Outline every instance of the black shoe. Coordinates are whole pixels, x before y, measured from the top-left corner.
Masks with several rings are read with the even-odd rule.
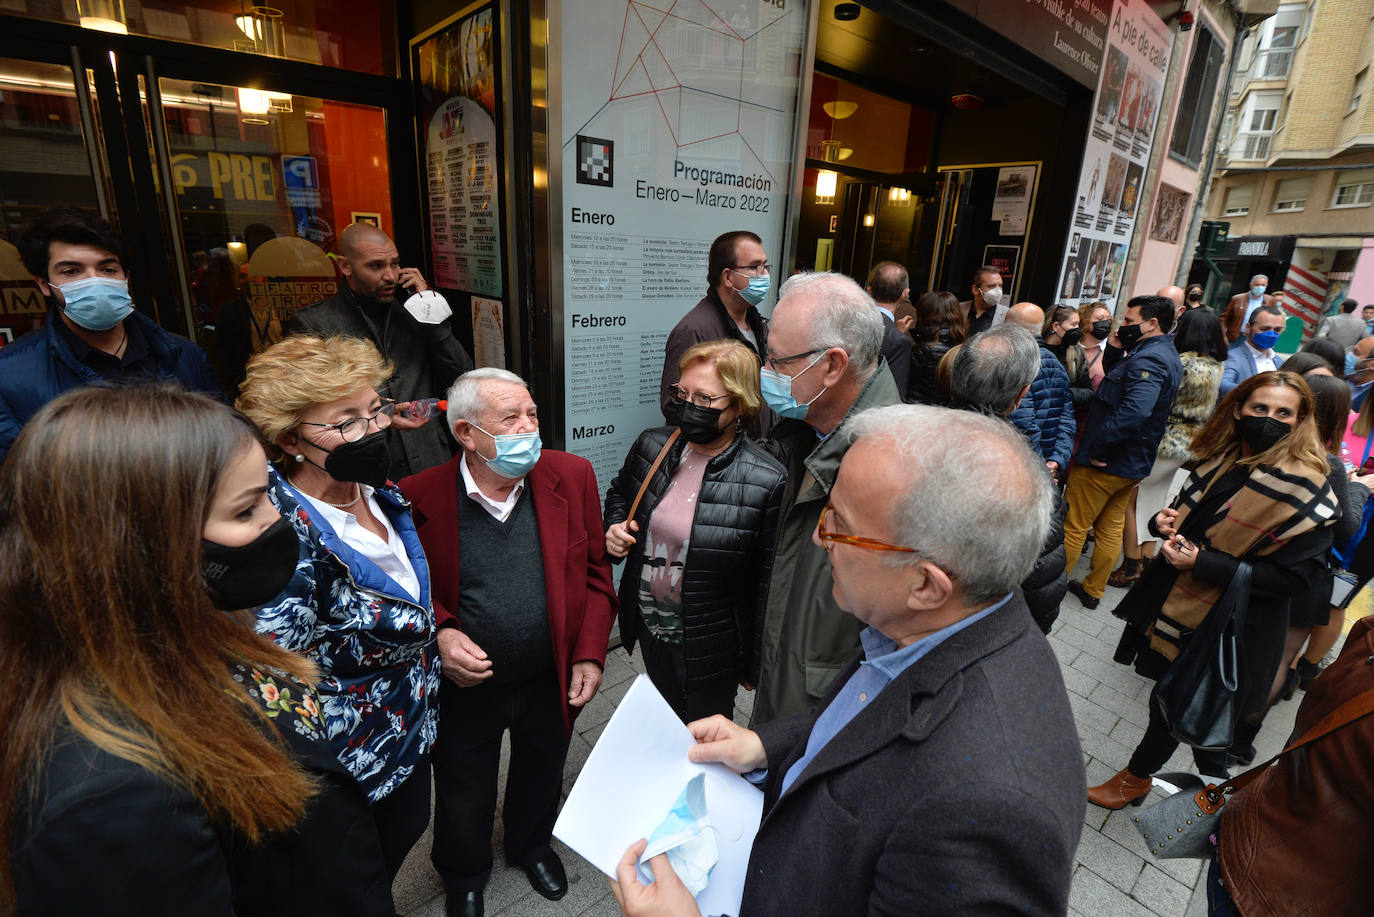
[[[1287,701],[1292,699],[1300,683],[1299,671],[1290,668],[1287,672],[1284,684],[1280,692],[1280,696],[1283,700]]]
[[[1298,683],[1297,687],[1301,690],[1306,691],[1310,684],[1321,675],[1325,667],[1317,663],[1313,663],[1300,656],[1297,664],[1296,671],[1298,678]]]
[[[1076,581],[1070,581],[1066,589],[1078,599],[1085,609],[1092,610],[1097,609],[1100,603],[1100,599],[1092,596],[1086,592],[1082,584]]]
[[[458,893],[446,893],[445,910],[446,917],[483,917],[484,909],[483,894],[481,890]]]
[[[1255,748],[1253,744],[1240,747],[1234,747],[1227,752],[1227,766],[1248,767],[1253,763],[1257,753]]]
[[[559,900],[567,893],[568,887],[565,870],[557,854],[550,850],[546,856],[524,867],[527,876],[533,888],[541,895],[549,900]]]

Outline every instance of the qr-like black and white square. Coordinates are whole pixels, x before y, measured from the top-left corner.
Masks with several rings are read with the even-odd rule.
[[[577,183],[606,187],[613,187],[613,141],[578,135],[577,140]]]

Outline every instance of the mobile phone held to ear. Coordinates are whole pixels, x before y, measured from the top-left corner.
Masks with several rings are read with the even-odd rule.
[[[416,295],[416,291],[413,287],[402,285],[398,287],[398,298],[401,303],[405,303],[407,300]]]

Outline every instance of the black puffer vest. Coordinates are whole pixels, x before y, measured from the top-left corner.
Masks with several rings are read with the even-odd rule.
[[[754,633],[765,607],[786,473],[782,465],[755,443],[740,435],[724,452],[711,458],[706,468],[693,520],[683,580],[684,644],[687,689],[726,678],[757,680]],[[638,631],[640,579],[643,555],[640,549],[652,514],[677,469],[685,444],[679,440],[656,472],[634,516],[640,530],[639,542],[629,553],[620,583],[619,629],[627,650],[632,650]],[[660,426],[641,433],[607,492],[604,515],[606,527],[624,521],[636,493],[673,428]]]

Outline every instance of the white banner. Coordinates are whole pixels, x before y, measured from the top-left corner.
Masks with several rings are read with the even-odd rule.
[[[667,332],[706,294],[709,243],[723,232],[746,229],[761,235],[776,278],[787,276],[782,264],[786,205],[791,185],[795,111],[807,21],[806,0],[702,0],[672,6],[627,0],[580,0],[562,3],[561,31],[562,279],[567,448],[591,460],[603,489],[619,469],[632,442],[643,429],[664,423],[657,400]]]
[[[1144,0],[1115,0],[1107,32],[1107,47],[1100,74],[1080,178],[1071,234],[1059,278],[1056,302],[1073,306],[1083,302],[1101,301],[1114,310],[1125,257],[1142,198],[1146,197],[1143,182],[1159,110],[1172,37],[1170,31]]]

